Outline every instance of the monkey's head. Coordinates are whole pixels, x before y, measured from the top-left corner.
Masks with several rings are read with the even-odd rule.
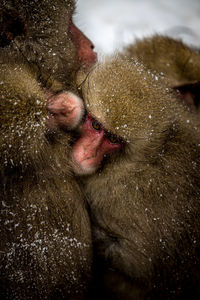
[[[66,89],[66,84],[69,84],[77,70],[82,66],[88,67],[96,62],[97,56],[93,49],[94,47],[90,40],[75,26],[72,19],[75,7],[75,0],[31,0],[33,1],[19,0],[14,1],[8,0],[2,0],[0,6],[0,27],[4,29],[0,37],[0,47],[9,47],[18,49],[21,54],[31,63],[38,66],[41,73],[41,79],[44,83],[48,79],[50,75],[55,79],[63,83]]]
[[[131,62],[115,58],[110,61],[97,65],[90,73],[86,79],[81,85],[82,93],[89,116],[81,129],[81,137],[75,144],[72,152],[75,168],[75,172],[79,174],[86,174],[91,173],[98,168],[105,155],[117,149],[124,149],[125,155],[134,159],[148,155],[152,155],[162,144],[165,138],[166,133],[179,112],[177,101],[172,95],[170,91],[166,91],[165,85],[162,85],[162,79],[158,79],[154,74],[147,70],[140,64],[136,62]],[[112,137],[110,141],[108,137]]]
[[[142,63],[149,69],[163,76],[167,79],[167,86],[173,88],[178,97],[184,101],[193,112],[199,111],[200,103],[200,53],[193,48],[185,44],[181,41],[167,36],[155,35],[154,36],[145,38],[141,40],[136,41],[136,43],[130,45],[124,49],[121,55],[122,57],[126,57],[131,60],[137,59],[137,61]]]

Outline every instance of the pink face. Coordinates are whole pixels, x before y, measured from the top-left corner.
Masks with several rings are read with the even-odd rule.
[[[91,116],[87,114],[86,120],[80,128],[80,138],[75,143],[72,148],[72,165],[74,172],[80,175],[93,173],[98,169],[104,157],[105,156],[121,148],[123,143],[118,137],[110,133],[97,121]],[[53,95],[47,93],[47,108],[48,114],[47,127],[49,131],[61,128],[65,130],[74,129],[78,127],[82,119],[84,112],[84,108],[83,101],[76,95],[71,92],[63,92]]]
[[[73,24],[73,21],[70,22],[70,27],[69,27],[72,37],[72,39],[77,49],[79,59],[82,64],[83,62],[83,66],[87,68],[88,67],[92,66],[97,60],[97,53],[93,51],[94,47],[93,43]]]
[[[77,96],[71,92],[62,92],[59,94],[54,95],[51,91],[45,91],[45,95],[47,98],[47,111],[49,112],[47,126],[48,130],[54,130],[59,127],[63,129],[67,129],[67,130],[76,128],[79,124],[81,120],[84,113],[84,108],[83,101]],[[72,19],[69,25],[69,30],[71,34],[71,37],[76,47],[79,60],[85,68],[92,66],[97,60],[97,54],[93,50],[94,46],[90,40],[74,25]]]
[[[81,127],[81,135],[80,137],[73,146],[72,151],[72,165],[75,172],[80,175],[89,174],[93,173],[100,165],[105,155],[112,153],[114,151],[119,150],[122,146],[122,141],[114,135],[111,134],[103,128],[101,124],[95,120],[92,116],[88,115],[84,123]]]
[[[61,128],[67,130],[71,130],[79,126],[80,123],[84,114],[84,107],[82,99],[73,93],[68,91],[64,92],[62,92],[58,94],[54,95],[48,92],[46,92],[47,100],[47,110],[49,114],[48,117],[47,124],[47,128],[50,130],[54,130],[57,128]]]

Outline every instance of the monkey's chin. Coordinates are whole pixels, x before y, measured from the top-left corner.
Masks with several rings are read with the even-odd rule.
[[[71,167],[72,167],[73,171],[76,175],[83,176],[91,175],[91,174],[95,173],[95,172],[98,168],[99,167],[93,166],[86,166],[82,165],[79,163],[75,161],[75,158],[74,160],[72,156],[72,159],[70,163]]]

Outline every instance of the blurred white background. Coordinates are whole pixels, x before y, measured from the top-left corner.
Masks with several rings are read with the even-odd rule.
[[[77,0],[77,13],[75,18],[75,22],[87,35],[94,43],[96,47],[96,51],[100,54],[111,54],[116,50],[131,42],[136,38],[141,38],[154,33],[161,33],[180,38],[189,44],[200,49],[200,0]]]

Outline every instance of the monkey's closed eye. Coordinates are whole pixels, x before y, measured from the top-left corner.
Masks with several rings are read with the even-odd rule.
[[[97,121],[93,119],[91,124],[93,128],[94,129],[98,131],[101,131],[102,128],[100,123]]]
[[[106,132],[106,137],[109,141],[110,143],[114,144],[118,144],[122,143],[121,139],[115,135],[109,132]]]

